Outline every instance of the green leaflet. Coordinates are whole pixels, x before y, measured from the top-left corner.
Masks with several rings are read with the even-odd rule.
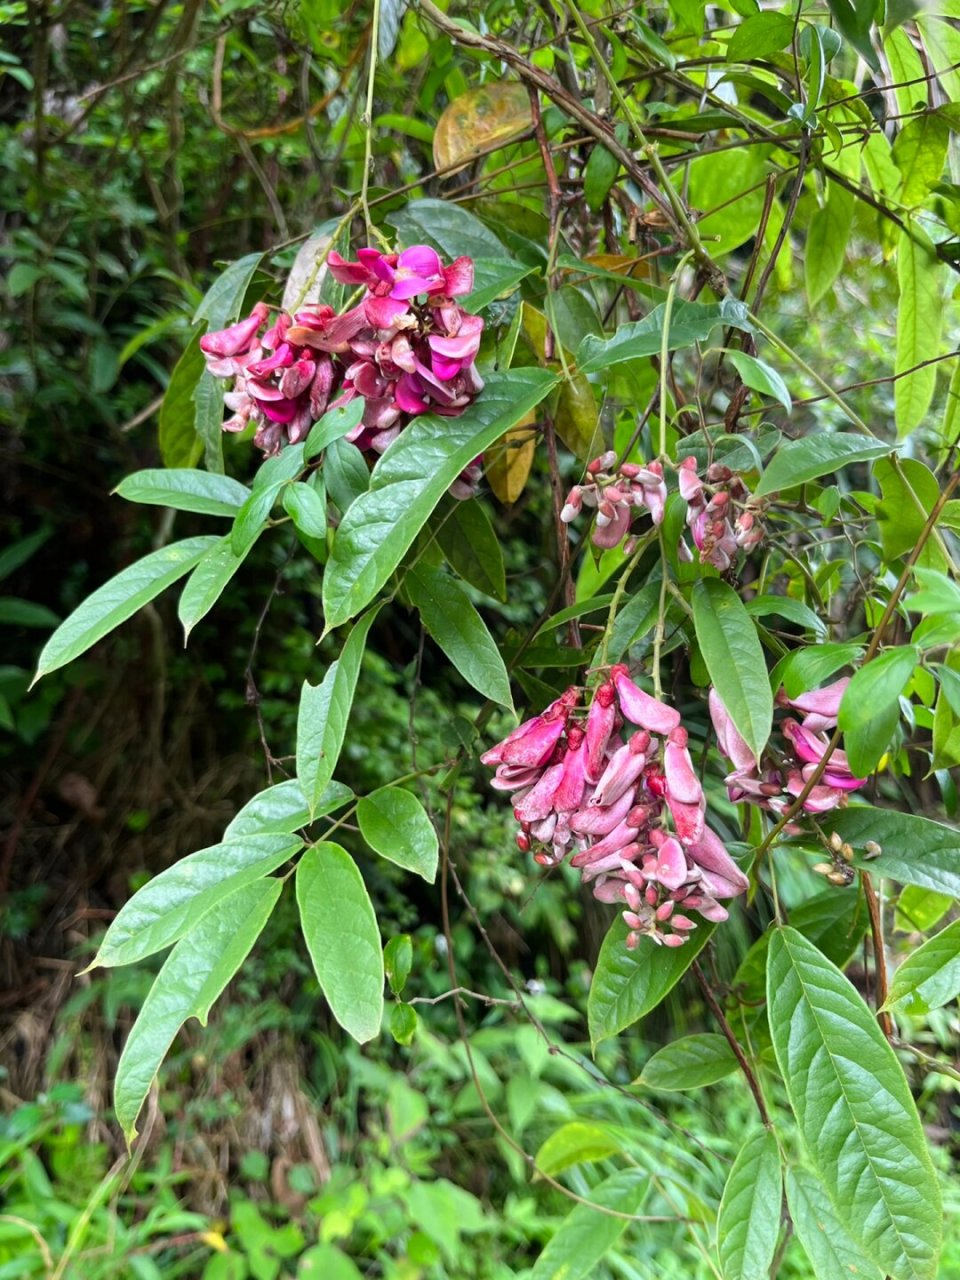
[[[815,212],[811,220],[804,257],[805,283],[809,306],[812,310],[825,294],[829,292],[842,267],[850,236],[856,201],[849,191],[835,183],[830,183],[825,204]]]
[[[769,1275],[780,1229],[782,1188],[782,1177],[778,1145],[774,1132],[764,1129],[751,1136],[741,1148],[728,1175],[720,1205],[717,1226],[718,1248],[724,1280],[751,1280]]]
[[[504,562],[499,540],[485,509],[478,499],[465,501],[451,500],[448,509],[439,508],[436,519],[436,539],[446,559],[455,572],[473,587],[503,602],[507,600]]]
[[[594,1049],[600,1042],[617,1034],[638,1021],[660,1003],[688,969],[713,932],[713,924],[702,921],[684,946],[676,948],[659,947],[644,942],[634,951],[629,951],[624,944],[629,929],[620,919],[610,927],[601,947],[588,998],[588,1018],[591,1043]]]
[[[206,319],[209,332],[222,329],[238,318],[248,287],[263,257],[264,253],[251,253],[233,262],[211,285],[201,302],[194,316],[194,322]]]
[[[823,1185],[813,1173],[803,1168],[788,1168],[786,1178],[787,1199],[797,1236],[812,1266],[816,1280],[835,1280],[842,1276],[857,1280],[882,1280],[881,1270],[867,1258],[847,1230]]]
[[[426,198],[411,201],[402,209],[388,216],[387,221],[397,229],[401,242],[405,245],[427,243],[445,257],[452,260],[462,255],[475,258],[503,261],[504,247],[494,234],[476,217],[460,206],[445,200]]]
[[[296,747],[297,778],[302,788],[312,821],[317,814],[321,799],[330,782],[342,748],[368,632],[379,609],[374,607],[353,628],[338,659],[331,664],[321,684],[315,686],[305,681],[302,688],[298,713]]]
[[[296,891],[304,937],[320,986],[338,1023],[361,1044],[379,1035],[383,1009],[384,963],[376,917],[360,873],[351,857],[338,845],[326,842],[307,850],[297,866]]]
[[[678,1038],[654,1053],[645,1065],[637,1083],[650,1088],[666,1091],[680,1091],[703,1087],[724,1078],[737,1069],[737,1061],[725,1036],[714,1033],[698,1033]]]
[[[941,1007],[953,999],[960,991],[960,921],[955,921],[908,956],[895,972],[885,1007],[913,1016]]]
[[[205,361],[199,347],[200,331],[196,329],[171,374],[158,415],[158,434],[161,456],[165,465],[172,468],[192,468],[203,452],[203,444],[197,436],[195,423],[196,409],[193,396],[200,379],[205,370]]]
[[[205,1026],[210,1009],[243,962],[264,927],[283,889],[282,880],[266,878],[236,889],[205,915],[181,938],[162,966],[127,1038],[117,1069],[114,1090],[116,1115],[129,1145],[136,1135],[136,1120],[154,1079],[180,1027],[192,1016]]]
[[[628,1225],[627,1219],[600,1213],[588,1205],[578,1204],[566,1218],[535,1263],[529,1280],[585,1280],[594,1274],[594,1269],[608,1249],[614,1245]],[[592,1202],[625,1214],[639,1213],[649,1189],[649,1175],[641,1169],[627,1169],[615,1173],[590,1191],[587,1196]]]
[[[759,759],[770,733],[772,724],[773,702],[764,656],[755,625],[735,591],[720,579],[702,579],[695,584],[692,598],[695,632],[711,680],[741,735]]]
[[[915,1106],[898,1061],[860,995],[842,973],[796,930],[787,927],[773,930],[768,951],[767,994],[770,1031],[787,1094],[810,1158],[848,1229],[866,1253],[896,1280],[935,1280],[942,1233],[939,1187]]]
[[[357,806],[357,821],[363,838],[375,851],[396,864],[419,875],[429,883],[435,882],[438,865],[438,838],[432,823],[417,797],[402,787],[388,786],[360,799]]]
[[[178,605],[178,617],[184,628],[186,642],[193,628],[210,611],[240,567],[253,543],[239,556],[233,551],[231,535],[227,534],[207,551],[193,570],[182,592]]]
[[[239,888],[268,875],[297,853],[304,842],[286,832],[237,836],[184,858],[149,881],[126,902],[109,926],[92,965],[108,967],[132,963],[164,949],[181,938],[210,910]]]
[[[897,337],[895,371],[898,375],[939,354],[943,313],[942,290],[943,264],[939,263],[929,242],[915,225],[898,237],[897,262],[900,297],[897,318]],[[895,417],[898,435],[903,438],[922,423],[932,400],[936,379],[936,365],[929,365],[899,378],[895,384]]]
[[[407,572],[405,583],[411,601],[420,613],[424,627],[466,681],[484,696],[512,710],[513,705],[508,674],[499,650],[484,622],[459,583],[448,574],[422,562]]]
[[[268,787],[256,795],[239,810],[225,830],[224,839],[235,836],[275,832],[290,833],[308,825],[311,819],[301,785],[297,779],[289,779]],[[314,816],[321,817],[344,805],[353,798],[353,791],[344,784],[334,781],[329,783],[318,801]]]
[[[250,489],[229,477],[190,468],[143,469],[127,477],[115,488],[114,493],[132,502],[165,506],[178,510],[234,518],[250,495]]]
[[[336,534],[322,584],[326,631],[340,625],[361,610],[384,585],[450,485],[465,467],[535,407],[556,383],[555,375],[543,369],[527,368],[489,375],[484,391],[461,415],[453,419],[424,415],[414,420],[376,464],[368,491],[353,500]]]
[[[621,325],[611,338],[605,339],[589,334],[582,339],[576,351],[577,364],[581,373],[598,372],[628,360],[661,353],[666,304],[660,304],[640,321]],[[720,303],[710,304],[676,301],[671,311],[668,339],[669,350],[675,350],[691,346],[700,341],[706,341],[716,326],[722,324],[750,332],[751,328],[745,304],[732,299],[726,299]]]
[[[68,663],[91,647],[196,565],[206,552],[219,543],[218,537],[205,535],[173,543],[147,555],[111,579],[83,601],[54,632],[41,652],[34,681]]]
[[[872,459],[890,452],[890,446],[878,441],[871,441],[858,434],[839,432],[831,435],[821,432],[788,442],[779,449],[762,475],[755,491],[757,496],[763,496],[796,486],[837,471],[852,463]]]
[[[573,1121],[564,1125],[549,1136],[541,1145],[536,1154],[535,1161],[537,1170],[546,1175],[555,1176],[575,1164],[605,1159],[622,1151],[622,1143],[618,1136],[608,1127],[580,1121]]]
[[[839,710],[838,722],[840,729],[846,733],[863,726],[881,714],[891,705],[895,704],[911,677],[918,659],[916,647],[906,644],[887,650],[856,671],[843,695]]]
[[[736,369],[744,385],[761,394],[769,396],[779,401],[787,412],[791,412],[792,402],[790,393],[781,375],[767,363],[740,351],[727,349],[726,356]]]
[[[821,824],[828,833],[835,831],[855,848],[859,865],[884,877],[934,890],[955,897],[960,897],[960,830],[921,817],[866,805],[851,805],[846,809],[824,815]],[[865,844],[872,841],[881,846],[882,854],[875,861],[861,857]]]

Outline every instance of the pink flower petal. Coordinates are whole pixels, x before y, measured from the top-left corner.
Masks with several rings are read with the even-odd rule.
[[[675,709],[667,706],[643,691],[628,676],[626,667],[619,663],[610,671],[617,691],[621,711],[630,722],[643,728],[649,732],[665,736],[680,725],[680,715]]]

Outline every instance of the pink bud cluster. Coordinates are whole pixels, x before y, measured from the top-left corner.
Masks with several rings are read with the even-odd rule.
[[[739,549],[749,552],[761,544],[765,533],[755,501],[739,476],[722,463],[713,463],[707,468],[705,480],[699,476],[695,457],[689,456],[681,462],[678,470],[679,492],[687,504],[687,523],[698,551],[701,563],[710,563],[722,573],[730,568]],[[681,556],[692,561],[692,555],[685,543],[680,541]]]
[[[570,490],[561,514],[563,523],[574,522],[584,506],[596,509],[597,513],[591,539],[595,546],[605,549],[616,547],[628,536],[634,515],[645,509],[658,526],[664,517],[667,494],[661,463],[655,461],[646,466],[624,462],[615,472],[610,469],[616,465],[616,453],[609,451],[588,463],[586,470],[588,479]]]
[[[687,504],[687,522],[702,563],[710,563],[724,573],[730,567],[738,549],[753,550],[763,540],[764,530],[756,504],[740,477],[721,463],[710,464],[704,480],[698,475],[696,459],[690,455],[678,466],[679,493]],[[597,511],[591,541],[601,549],[614,548],[627,538],[626,551],[631,551],[631,528],[634,516],[645,509],[657,526],[663,522],[667,493],[661,462],[655,460],[645,465],[624,463],[614,470],[617,455],[611,450],[587,464],[587,479],[570,490],[560,517],[567,524],[575,520],[585,505]],[[681,539],[680,556],[692,561],[692,552]]]
[[[630,677],[626,666],[618,663],[595,691],[584,719],[580,690],[573,687],[480,758],[496,769],[492,787],[513,793],[514,813],[520,826],[516,842],[523,853],[533,849],[536,863],[554,867],[568,855],[600,901],[626,904],[627,946],[634,948],[645,935],[660,945],[680,946],[696,924],[685,912],[692,909],[710,921],[725,921],[728,913],[719,901],[742,894],[749,882],[705,820],[705,798],[689,752],[678,712],[645,692]],[[628,738],[623,735],[626,722],[637,728]]]
[[[254,442],[268,455],[276,454],[285,443],[298,443],[326,410],[363,397],[363,421],[346,437],[362,449],[382,453],[412,418],[426,411],[456,417],[484,387],[475,365],[484,322],[453,300],[473,290],[473,262],[465,256],[446,266],[433,249],[420,244],[397,254],[362,248],[354,264],[332,251],[328,259],[329,273],[340,282],[365,286],[366,295],[357,306],[338,316],[329,305],[311,304],[291,315],[279,311],[272,320],[267,305],[259,301],[247,318],[223,330],[209,333],[199,340],[211,374],[234,381],[224,398],[233,415],[224,425],[226,431],[240,431],[252,421],[258,424]]]
[[[720,748],[735,767],[726,778],[730,800],[752,804],[780,815],[800,795],[823,757],[829,744],[828,732],[836,728],[840,703],[850,679],[845,677],[821,689],[802,694],[790,700],[782,689],[777,696],[778,706],[801,712],[802,720],[784,717],[778,725],[782,741],[779,748],[769,749],[759,761],[735,727],[716,690],[710,690],[709,707]],[[864,786],[867,780],[854,776],[843,750],[833,750],[823,773],[804,801],[803,810],[812,813],[823,813],[845,804],[849,793]]]

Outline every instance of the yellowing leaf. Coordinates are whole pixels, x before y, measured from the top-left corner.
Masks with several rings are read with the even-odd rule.
[[[503,503],[508,505],[517,501],[526,486],[535,454],[536,438],[532,429],[536,415],[531,411],[518,427],[508,431],[502,439],[487,455],[486,477],[494,494]]]
[[[505,145],[525,133],[531,126],[530,102],[526,89],[518,82],[501,81],[470,90],[453,101],[444,111],[437,124],[433,142],[434,162],[437,169],[462,168],[479,153],[488,150],[497,143]]]

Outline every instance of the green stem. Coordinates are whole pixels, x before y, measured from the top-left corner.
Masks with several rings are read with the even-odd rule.
[[[669,356],[669,333],[673,307],[680,276],[688,260],[693,254],[692,250],[680,259],[672,276],[664,306],[663,332],[661,343],[659,426],[659,448],[658,455],[661,460],[666,456],[667,383]]]
[[[608,612],[607,620],[603,638],[598,654],[597,668],[607,666],[607,654],[611,631],[628,581],[639,560],[652,541],[654,534],[652,530],[643,537],[625,567],[618,581]]]
[[[365,108],[362,122],[365,130],[364,145],[364,159],[361,189],[359,200],[363,213],[368,239],[373,235],[386,248],[390,247],[372,220],[368,198],[369,179],[372,166],[372,147],[373,125],[372,121],[379,38],[380,16],[380,0],[373,0],[373,8],[370,43],[370,55]]]

